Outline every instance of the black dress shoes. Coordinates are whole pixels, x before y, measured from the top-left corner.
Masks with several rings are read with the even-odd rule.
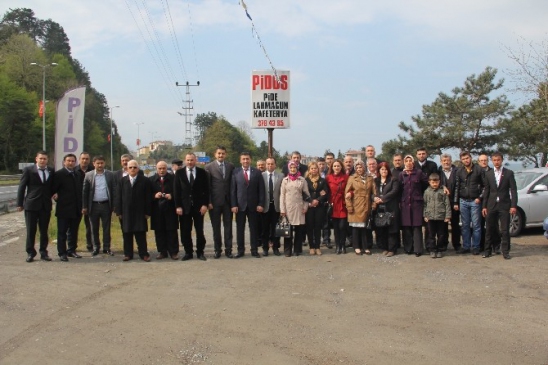
[[[114,253],[110,250],[103,250],[103,254],[106,254],[110,256],[114,256]]]
[[[263,256],[267,257],[269,254],[267,250],[263,250]]]
[[[183,261],[187,261],[188,260],[193,259],[193,255],[191,254],[185,254],[182,258],[181,260]]]
[[[61,261],[67,262],[69,261],[67,255],[61,255],[60,258]]]
[[[215,251],[214,256],[215,259],[219,259],[221,256],[221,252],[216,252]]]
[[[241,254],[240,252],[238,253],[237,254],[232,257],[234,258],[240,258],[244,256],[244,255],[243,251]]]
[[[501,253],[501,252],[500,248],[496,247],[494,250],[494,252],[496,255],[500,255]]]
[[[30,254],[29,254],[26,259],[26,262],[30,263],[34,261],[34,255]]]
[[[92,256],[97,256],[99,254],[99,250],[97,249],[92,252]]]
[[[492,256],[490,255],[492,255],[490,251],[485,251],[482,256],[482,258],[488,258]]]
[[[205,254],[200,254],[196,256],[198,257],[197,258],[200,260],[205,261],[207,260],[205,256],[203,255]]]
[[[50,257],[47,255],[42,255],[41,258],[42,261],[52,261],[51,257]]]
[[[256,258],[261,258],[260,254],[258,252],[254,252],[250,254],[252,255],[252,256]]]
[[[273,254],[277,256],[280,256],[281,254],[279,250],[280,249],[275,249],[277,248],[273,249]]]
[[[93,247],[92,246],[88,246],[86,247],[88,251],[88,252],[92,252],[93,251]]]
[[[83,257],[75,252],[69,252],[71,253],[67,253],[68,258],[69,257],[76,258],[81,258]]]
[[[511,255],[510,257],[509,253],[506,252],[502,254],[504,259],[507,260],[511,259]]]
[[[234,258],[234,257],[231,252],[225,252],[225,256],[228,258]]]

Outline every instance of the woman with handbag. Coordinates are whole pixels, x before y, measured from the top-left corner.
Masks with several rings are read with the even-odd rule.
[[[397,252],[398,244],[398,237],[400,233],[400,213],[399,204],[400,184],[399,180],[393,179],[388,163],[382,161],[378,167],[379,176],[375,180],[377,194],[373,201],[377,204],[377,214],[374,219],[375,225],[375,231],[378,245],[383,251],[383,255],[390,257],[394,256]]]
[[[310,201],[310,195],[308,189],[308,185],[306,181],[301,175],[295,162],[291,161],[288,164],[288,175],[282,181],[280,193],[280,216],[287,218],[291,226],[292,232],[290,237],[284,237],[284,253],[286,257],[290,257],[294,253],[296,257],[302,254],[303,235],[305,228],[305,215],[308,209],[308,201]]]
[[[306,180],[311,199],[306,216],[306,227],[308,239],[310,246],[310,255],[321,255],[320,245],[321,241],[321,233],[322,227],[325,221],[326,211],[326,204],[329,198],[329,189],[327,185],[326,180],[321,177],[319,167],[316,162],[310,162],[308,165],[308,169],[306,175]]]
[[[346,239],[347,211],[345,205],[344,192],[348,180],[348,176],[344,171],[344,167],[343,163],[339,158],[333,161],[326,178],[329,189],[329,204],[328,211],[331,210],[331,216],[335,240],[337,250],[337,254],[346,253],[345,243]]]
[[[373,202],[373,198],[376,194],[376,188],[373,176],[367,173],[366,164],[360,160],[354,164],[355,172],[348,180],[345,190],[345,198],[349,224],[352,229],[352,243],[356,254],[361,256],[364,252],[367,255],[371,255],[372,242],[368,242],[366,234],[367,221],[371,218],[372,211],[375,207],[375,203]]]
[[[423,220],[423,190],[428,184],[428,178],[421,170],[415,167],[413,156],[407,154],[404,158],[404,170],[399,174],[400,186],[402,190],[400,203],[401,215],[401,224],[403,228],[403,239],[404,251],[409,255],[413,253],[418,257],[422,255],[423,249],[423,236],[422,232]]]

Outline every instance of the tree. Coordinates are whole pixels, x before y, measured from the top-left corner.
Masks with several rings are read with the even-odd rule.
[[[197,141],[199,144],[204,136],[206,130],[214,124],[217,120],[221,119],[226,120],[223,116],[218,117],[215,112],[208,112],[207,114],[205,113],[197,114],[197,115],[194,121],[194,124],[196,128]]]
[[[521,107],[512,113],[510,118],[503,119],[498,124],[503,136],[499,145],[500,151],[507,154],[510,159],[522,161],[526,163],[531,163],[536,167],[543,166],[547,163],[548,135],[548,108],[546,102],[540,97],[532,101],[528,104]]]
[[[510,76],[514,86],[510,91],[518,92],[522,92],[533,98],[537,98],[542,100],[548,104],[548,39],[541,42],[527,42],[523,37],[518,40],[518,48],[515,50],[509,47],[505,47],[508,57],[516,64],[517,68],[505,70]]]
[[[18,86],[7,78],[5,75],[0,75],[0,147],[0,170],[16,171],[21,156],[29,156],[29,148],[36,150],[32,141],[32,124],[35,119],[36,113],[36,100],[25,89]]]
[[[457,87],[453,89],[451,95],[441,92],[432,104],[423,106],[421,115],[412,116],[413,124],[406,124],[400,121],[399,128],[409,136],[399,136],[395,139],[383,143],[383,154],[392,154],[395,150],[406,151],[413,151],[420,147],[426,148],[431,155],[436,155],[447,149],[467,150],[473,153],[479,153],[490,150],[500,139],[500,134],[495,126],[496,122],[507,115],[511,108],[510,104],[504,94],[492,98],[492,94],[502,88],[504,80],[495,81],[497,70],[488,66],[481,74],[468,76],[463,87]]]

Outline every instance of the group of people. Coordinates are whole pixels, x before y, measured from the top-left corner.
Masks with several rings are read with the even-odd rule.
[[[48,159],[46,151],[37,152],[35,164],[24,169],[18,189],[17,208],[25,211],[27,231],[26,250],[28,263],[37,256],[34,240],[38,229],[40,233],[39,253],[42,260],[51,261],[48,251],[48,228],[52,207],[52,199],[56,201],[57,231],[57,250],[61,261],[83,257],[77,253],[78,229],[83,217],[86,227],[86,247],[95,256],[101,253],[113,256],[110,231],[112,212],[118,217],[123,237],[123,261],[133,260],[135,240],[139,257],[144,261],[151,261],[147,243],[148,219],[156,237],[157,259],[179,259],[179,238],[184,250],[183,261],[195,258],[205,261],[204,215],[209,213],[213,234],[214,258],[240,258],[246,254],[246,224],[249,225],[249,251],[253,257],[282,255],[281,238],[277,228],[285,222],[291,229],[283,238],[283,256],[300,256],[307,240],[311,255],[322,255],[321,245],[333,248],[331,238],[332,230],[337,254],[344,254],[349,242],[357,255],[372,255],[374,232],[377,245],[387,257],[394,256],[402,245],[405,253],[422,256],[425,242],[431,258],[440,258],[448,246],[450,224],[452,246],[459,254],[474,253],[487,257],[501,252],[506,260],[510,258],[509,221],[517,206],[516,185],[512,171],[502,167],[502,154],[492,153],[491,158],[494,168],[488,167],[488,156],[482,155],[475,164],[467,151],[460,153],[461,167],[454,167],[450,155],[441,154],[440,167],[428,158],[425,148],[417,149],[416,156],[395,154],[391,165],[376,158],[374,146],[366,146],[366,159],[356,161],[350,155],[340,161],[330,152],[305,166],[298,151],[293,152],[288,163],[279,172],[275,157],[257,161],[256,167],[252,166],[252,156],[247,152],[240,152],[238,167],[227,161],[227,149],[219,145],[215,152],[215,160],[200,168],[195,154],[189,152],[183,160],[173,160],[170,172],[165,161],[157,162],[155,176],[146,178],[130,154],[121,155],[121,169],[114,172],[105,169],[105,157],[96,155],[91,163],[89,153],[65,155],[62,169],[55,171],[47,165]],[[233,216],[236,220],[236,249],[233,250]]]

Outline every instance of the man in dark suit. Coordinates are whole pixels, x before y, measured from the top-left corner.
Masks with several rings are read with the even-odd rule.
[[[456,186],[457,167],[452,164],[452,157],[448,154],[442,154],[440,157],[440,162],[439,173],[441,186],[446,188],[446,193],[449,197],[451,202],[453,203]],[[452,245],[455,251],[459,251],[461,247],[460,241],[461,237],[460,216],[460,212],[452,206],[451,209],[451,218],[450,222],[451,226],[451,239]],[[449,237],[448,232],[445,232],[446,241],[444,244],[446,250],[448,246],[448,239]]]
[[[61,261],[68,261],[68,257],[81,258],[81,256],[76,252],[78,240],[78,230],[82,215],[82,196],[83,176],[81,171],[76,172],[74,168],[76,164],[76,156],[73,154],[66,154],[63,159],[63,163],[64,167],[55,172],[55,179],[53,189],[54,194],[53,199],[57,202],[56,206],[57,228],[57,244],[58,254]]]
[[[484,171],[486,173],[493,169],[489,165],[489,156],[484,153],[478,156],[477,163]],[[486,227],[486,219],[482,215],[481,220],[481,229],[480,250],[482,253],[485,249]],[[500,247],[500,233],[497,227],[497,234],[492,236],[493,240],[492,243],[492,250],[497,254],[501,254]]]
[[[151,182],[153,198],[151,222],[151,227],[154,231],[157,249],[159,253],[155,259],[163,259],[170,257],[174,260],[178,260],[179,242],[177,235],[178,223],[178,218],[175,207],[173,194],[174,186],[174,175],[168,173],[168,164],[164,161],[159,161],[156,166],[156,174],[149,178]]]
[[[131,160],[127,162],[128,174],[121,179],[116,187],[117,191],[115,195],[116,200],[115,205],[115,213],[120,219],[122,226],[124,256],[123,261],[128,261],[133,259],[133,240],[134,236],[137,244],[139,257],[146,262],[150,262],[150,256],[148,252],[146,234],[148,230],[148,223],[147,221],[151,214],[152,206],[152,193],[150,181],[146,177],[139,173],[139,166],[136,160]]]
[[[26,251],[28,255],[26,261],[31,263],[37,254],[34,241],[35,239],[37,228],[39,228],[40,234],[40,242],[39,251],[41,255],[41,259],[45,261],[52,261],[47,252],[48,240],[48,227],[51,216],[54,174],[54,170],[47,166],[48,158],[46,151],[39,151],[35,157],[36,164],[24,168],[18,189],[17,198],[17,211],[25,210],[25,219],[27,231],[26,246]]]
[[[89,153],[84,151],[80,153],[79,160],[79,164],[75,166],[74,171],[84,177],[87,172],[93,171],[94,167],[91,163],[91,161]],[[90,221],[88,216],[82,216],[83,220],[85,224],[86,230],[86,247],[89,252],[93,251],[92,235]],[[70,236],[71,234],[70,230],[69,230],[67,239],[70,240]]]
[[[193,258],[193,243],[191,234],[193,224],[196,231],[196,253],[198,259],[205,261],[204,250],[206,242],[203,225],[204,219],[204,215],[208,209],[210,195],[207,174],[203,169],[196,167],[197,158],[194,153],[188,153],[185,158],[185,167],[176,171],[175,175],[174,192],[176,212],[180,217],[180,229],[181,241],[185,250],[185,254],[181,260],[185,261]]]
[[[438,168],[437,164],[433,161],[428,159],[428,154],[426,148],[421,147],[416,150],[416,155],[417,159],[415,162],[415,167],[423,172],[427,177],[431,175],[430,174],[438,172]]]
[[[485,174],[485,185],[482,214],[486,219],[487,226],[486,235],[485,250],[483,254],[484,259],[491,256],[491,249],[496,236],[499,234],[497,228],[500,226],[501,246],[504,259],[510,259],[510,237],[509,233],[510,215],[517,213],[517,206],[518,200],[516,183],[513,171],[502,167],[503,158],[501,153],[496,152],[491,155],[491,158],[494,168]]]
[[[209,210],[209,214],[213,231],[214,249],[214,257],[217,259],[221,257],[222,249],[222,238],[224,237],[225,256],[232,259],[232,228],[233,214],[231,210],[230,193],[231,178],[234,165],[226,160],[226,148],[222,146],[218,146],[215,153],[216,160],[211,162],[204,167],[208,175],[210,197]],[[221,220],[223,225],[224,235],[221,235]]]
[[[272,157],[266,159],[266,171],[262,173],[265,186],[265,207],[261,215],[262,223],[262,232],[259,232],[262,236],[263,255],[268,256],[269,247],[272,247],[274,255],[278,256],[282,255],[279,250],[280,246],[280,238],[275,236],[275,228],[280,216],[280,196],[281,184],[284,177],[282,173],[276,171],[276,160]]]
[[[244,256],[245,252],[245,243],[244,243],[246,219],[249,221],[251,254],[255,257],[260,258],[258,251],[258,221],[265,205],[265,185],[262,175],[259,170],[251,167],[251,156],[249,152],[241,152],[240,157],[241,167],[235,168],[232,175],[231,190],[231,200],[232,212],[236,214],[237,230],[237,237],[238,253],[233,257],[238,258]]]
[[[110,171],[105,169],[105,158],[101,155],[93,157],[93,164],[96,169],[86,173],[83,185],[82,210],[83,215],[89,218],[92,234],[92,244],[93,250],[92,255],[97,257],[101,248],[101,241],[99,235],[99,230],[100,224],[102,224],[103,238],[103,253],[113,256],[111,249],[111,222],[112,212],[114,208],[114,201],[115,189],[114,174]]]
[[[291,161],[292,161],[297,164],[298,170],[304,178],[304,176],[308,168],[308,166],[300,163],[301,159],[301,155],[299,151],[293,151],[291,155]],[[289,173],[287,164],[284,164],[282,168],[282,172],[286,177]]]

